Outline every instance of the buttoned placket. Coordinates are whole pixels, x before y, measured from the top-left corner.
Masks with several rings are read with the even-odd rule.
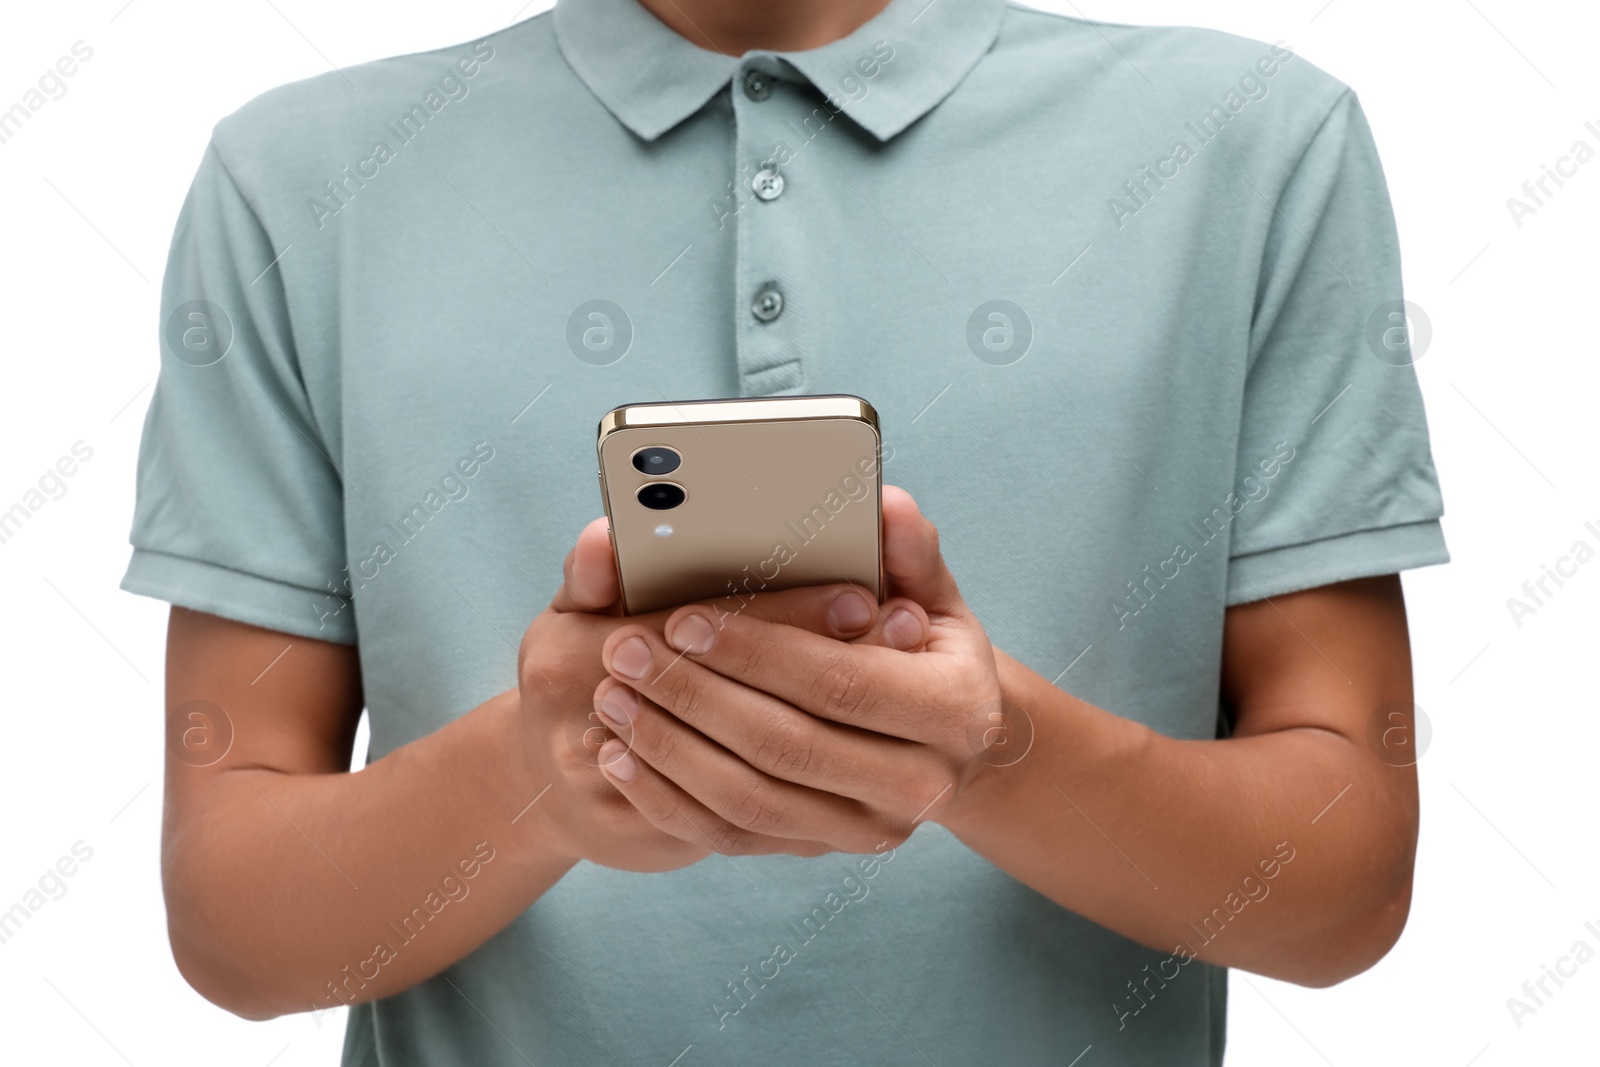
[[[805,385],[804,328],[810,314],[804,283],[797,272],[802,250],[804,197],[793,175],[785,172],[777,146],[795,141],[785,122],[794,118],[805,89],[775,56],[753,53],[742,58],[732,91],[735,158],[729,161],[737,186],[737,208],[732,223],[736,240],[735,306],[739,395],[754,396],[801,392]]]

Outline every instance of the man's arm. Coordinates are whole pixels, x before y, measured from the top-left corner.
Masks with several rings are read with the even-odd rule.
[[[232,746],[219,762],[200,768],[176,757],[167,760],[162,866],[172,950],[181,973],[203,996],[239,1015],[254,1018],[365,1001],[399,992],[462,958],[510,921],[564,874],[573,861],[554,857],[525,820],[513,827],[511,820],[545,783],[525,781],[509,738],[517,736],[518,692],[503,693],[430,735],[350,774],[352,740],[362,703],[357,651],[352,647],[304,639],[175,607],[169,627],[167,672],[169,736],[192,727],[182,705],[200,699],[224,709],[233,731]],[[374,948],[388,944],[393,958],[380,962]]]
[[[1037,730],[1032,752],[1014,767],[987,767],[939,820],[1002,869],[1064,906],[1151,947],[1170,951],[1183,944],[1202,959],[1312,986],[1330,985],[1368,968],[1393,947],[1408,916],[1418,823],[1415,768],[1390,766],[1368,749],[1366,726],[1381,705],[1412,700],[1409,646],[1399,578],[1392,575],[1320,588],[1228,609],[1224,633],[1223,694],[1237,715],[1234,737],[1215,741],[1177,741],[1078,700],[1003,654],[998,656],[1006,701],[1027,712]]]

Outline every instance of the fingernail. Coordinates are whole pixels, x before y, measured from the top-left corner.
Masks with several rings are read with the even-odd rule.
[[[921,635],[921,626],[918,617],[905,608],[897,608],[888,618],[885,624],[885,633],[893,647],[902,648],[912,648],[919,643]]]
[[[623,742],[613,739],[604,744],[599,753],[599,765],[606,773],[624,783],[632,781],[637,772],[637,766],[627,747]]]
[[[850,590],[841,594],[834,599],[828,610],[828,623],[836,632],[849,633],[861,630],[869,626],[876,614],[875,607],[869,603],[866,598],[854,590]]]
[[[632,636],[621,643],[615,648],[611,656],[610,668],[625,676],[634,679],[642,679],[648,671],[651,659],[649,647],[641,637]]]
[[[679,651],[698,655],[702,655],[711,651],[715,643],[715,630],[704,613],[694,612],[681,617],[675,622],[667,636],[668,643]]]
[[[638,695],[629,687],[615,684],[600,701],[600,706],[603,713],[620,724],[631,724],[638,715]]]

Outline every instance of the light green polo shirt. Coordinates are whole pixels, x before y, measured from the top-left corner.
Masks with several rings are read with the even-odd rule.
[[[593,445],[598,417],[622,402],[806,392],[859,393],[882,415],[889,481],[909,489],[936,523],[960,585],[997,645],[1084,699],[1179,738],[1219,735],[1219,651],[1227,605],[1446,560],[1437,483],[1406,333],[1395,228],[1370,130],[1352,91],[1285,48],[1206,31],[1093,25],[991,0],[897,0],[854,35],[816,51],[725,58],[674,35],[630,0],[562,0],[557,8],[479,41],[365,65],[269,91],[218,123],[178,222],[163,294],[160,379],[145,427],[127,590],[288,633],[359,645],[375,760],[516,684],[515,642],[560,582],[563,554],[600,510]],[[1225,971],[1172,963],[1174,945],[1147,950],[1048,901],[931,824],[889,857],[721,858],[650,876],[580,864],[513,924],[438,979],[350,1014],[349,1065],[1062,1064],[1216,1065],[1223,1049]],[[463,841],[510,837],[506,827],[463,827]]]

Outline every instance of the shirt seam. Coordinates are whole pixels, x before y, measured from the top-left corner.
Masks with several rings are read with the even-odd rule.
[[[288,267],[280,258],[267,268],[263,275],[277,271],[279,276],[270,281],[280,304],[289,339],[289,359],[298,396],[296,406],[308,429],[314,432],[323,450],[331,447],[326,429],[318,418],[302,362],[302,347],[296,321],[296,302],[291,299],[285,280]],[[240,181],[225,154],[217,131],[213,130],[210,147],[215,153],[224,176],[249,213],[250,218],[271,250],[276,250],[278,246],[254,200]],[[337,468],[341,493],[344,487],[343,472]],[[229,261],[237,269],[237,261],[230,253]]]
[[[331,592],[327,589],[301,584],[295,581],[270,576],[231,564],[219,562],[192,554],[135,543],[133,549],[135,554],[158,557],[204,568],[219,570],[283,589],[323,596],[337,596],[348,601],[354,599],[345,595]]]
[[[241,582],[256,583],[288,595],[330,598],[343,604],[329,615],[341,616],[355,608],[354,599],[327,589],[318,589],[191,555],[135,545],[132,560],[120,584],[121,588],[138,595],[149,596],[167,603],[280,632],[336,643],[358,645],[359,637],[352,613],[346,629],[320,627],[314,632],[309,624],[296,625],[291,612],[281,603],[264,602],[261,598],[240,597],[218,587],[213,572],[223,572]],[[176,565],[179,581],[166,581],[156,577],[136,575],[132,572],[140,558],[156,563]],[[196,579],[193,585],[182,584],[184,576]]]
[[[1353,88],[1346,85],[1330,104],[1295,155],[1286,176],[1272,203],[1273,213],[1261,237],[1261,255],[1256,258],[1256,293],[1253,298],[1246,336],[1244,379],[1246,384],[1272,336],[1271,331],[1262,341],[1260,348],[1254,352],[1250,351],[1250,337],[1255,333],[1256,319],[1260,312],[1259,302],[1263,284],[1262,263],[1266,250],[1271,244],[1274,230],[1279,227],[1279,218],[1286,218],[1281,209],[1289,192],[1303,172],[1307,156],[1320,139],[1324,130],[1347,97],[1354,102],[1359,101]]]
[[[1436,515],[1417,519],[1362,526],[1335,534],[1279,544],[1269,547],[1240,552],[1230,552],[1228,559],[1229,563],[1267,556],[1277,553],[1340,541],[1344,539],[1394,530],[1433,525],[1442,527],[1441,516]]]

